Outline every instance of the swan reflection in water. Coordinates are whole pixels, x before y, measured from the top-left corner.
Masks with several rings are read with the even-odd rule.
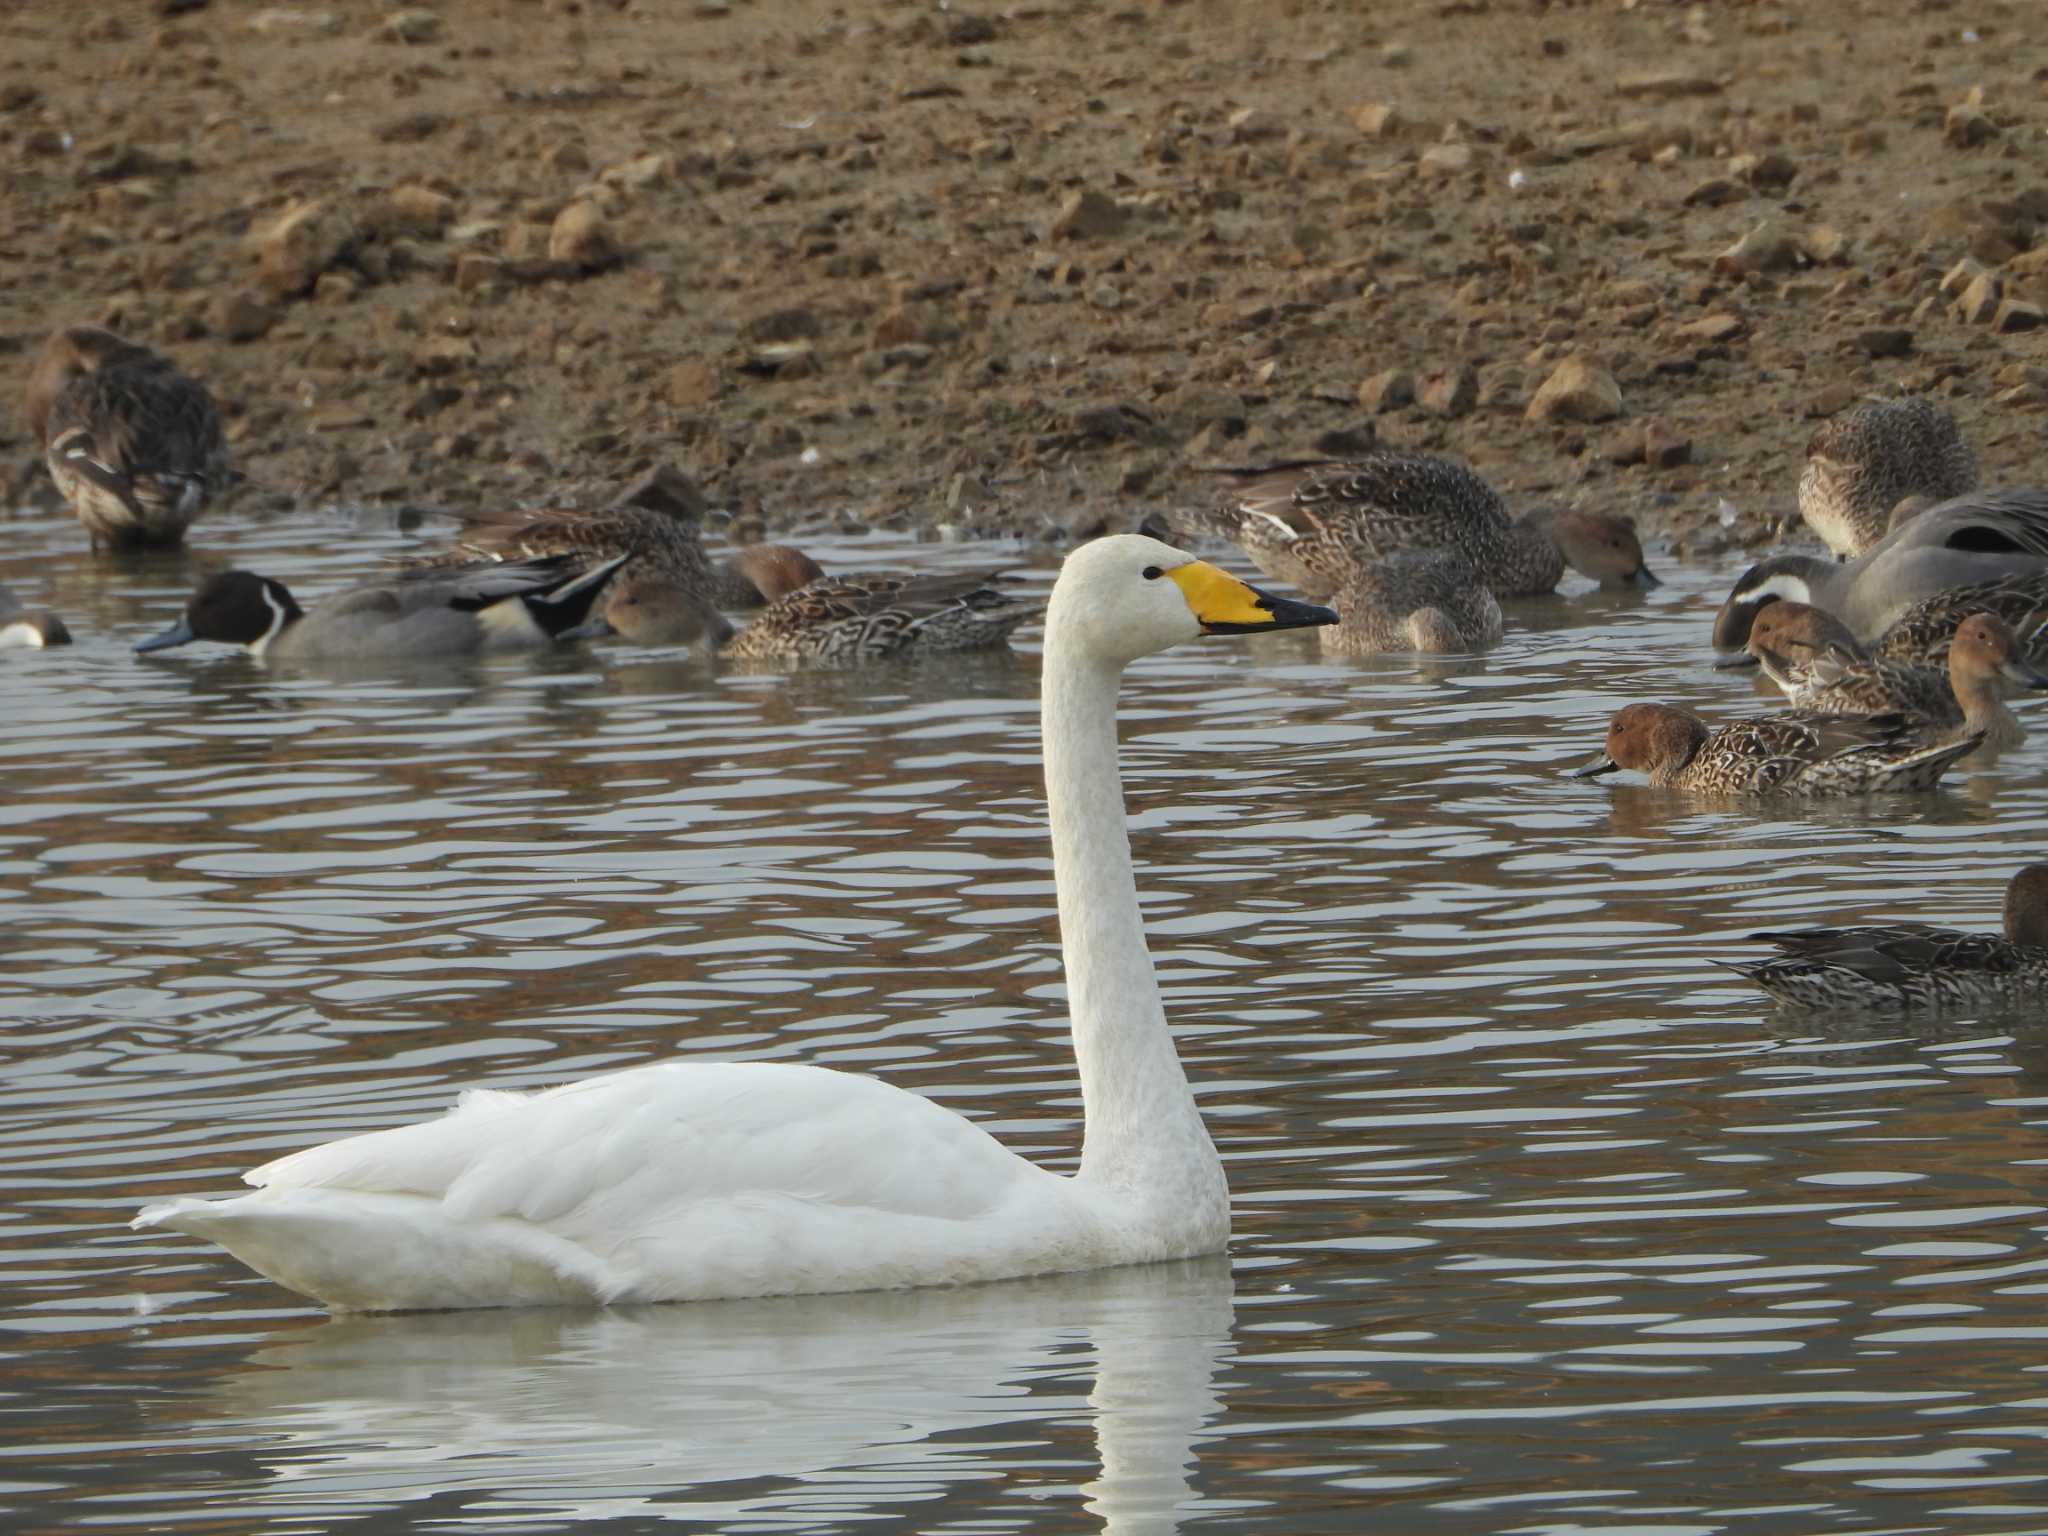
[[[567,1517],[816,1524],[828,1514],[863,1520],[950,1496],[1036,1523],[1029,1504],[999,1485],[1018,1467],[1031,1467],[1030,1492],[1067,1486],[1054,1471],[1078,1436],[1059,1427],[1092,1422],[1096,1468],[1084,1468],[1079,1494],[1106,1532],[1171,1533],[1188,1507],[1196,1441],[1219,1410],[1212,1376],[1229,1349],[1233,1315],[1229,1262],[1219,1257],[959,1288],[585,1310],[545,1309],[339,1317],[262,1349],[194,1406],[196,1432],[231,1426],[247,1436],[268,1477],[256,1486],[211,1488],[209,1504],[301,1521],[322,1511],[360,1518],[366,1501],[396,1506],[424,1499],[515,1522],[521,1512]]]

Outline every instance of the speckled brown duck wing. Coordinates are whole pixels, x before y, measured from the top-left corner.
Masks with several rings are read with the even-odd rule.
[[[1928,724],[1952,727],[1961,724],[1965,716],[1945,672],[1896,661],[1857,658],[1832,650],[1801,665],[1768,669],[1772,677],[1787,688],[1788,698],[1799,708],[1824,714],[1877,715],[1898,712]]]
[[[1949,646],[1956,630],[1965,619],[1979,613],[1993,613],[2015,631],[2026,659],[2038,665],[2048,664],[2048,569],[1945,590],[1911,607],[1870,646],[1873,656],[1936,669],[1945,667]]]
[[[1982,732],[1951,742],[1932,734],[1925,723],[1899,712],[1876,715],[1832,715],[1793,710],[1781,716],[1731,723],[1712,733],[1683,771],[1681,782],[1687,787],[1709,790],[1765,792],[1782,789],[1817,795],[1845,795],[1932,787],[1949,765],[1982,743]]]
[[[743,632],[721,649],[726,657],[854,664],[913,651],[932,653],[990,648],[1004,643],[1009,633],[1040,609],[1040,604],[1015,598],[995,584],[995,571],[958,575],[860,575],[823,577],[767,606]]]
[[[1221,483],[1210,508],[1167,513],[1162,521],[1172,533],[1220,536],[1238,544],[1264,572],[1320,600],[1334,593],[1361,566],[1410,549],[1458,552],[1478,564],[1489,580],[1507,545],[1510,520],[1504,503],[1478,475],[1456,462],[1421,454],[1383,453],[1352,460],[1305,460],[1220,470]]]
[[[628,555],[671,576],[694,595],[715,600],[717,583],[694,528],[667,514],[633,506],[612,506],[591,509],[489,510],[464,515],[462,536],[453,548],[406,562],[424,568],[449,568],[488,558],[528,560],[561,555],[597,561]]]
[[[1305,531],[1314,528],[1339,532],[1376,559],[1407,550],[1450,550],[1481,565],[1501,547],[1511,522],[1505,503],[1481,477],[1460,463],[1424,454],[1382,453],[1354,460],[1297,462],[1230,473],[1217,498]]]
[[[2048,951],[2014,944],[2000,935],[1965,932],[1920,923],[1753,933],[1750,940],[1773,945],[1780,953],[1771,959],[1730,966],[1780,1000],[1807,1006],[1859,1008],[1890,1012],[1931,1010],[1978,1003],[2048,997]]]
[[[175,544],[210,499],[234,479],[218,410],[204,387],[152,353],[74,375],[49,402],[45,418],[47,458],[53,477],[97,542]]]

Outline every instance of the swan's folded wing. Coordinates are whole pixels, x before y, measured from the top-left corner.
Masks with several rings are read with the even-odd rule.
[[[253,1170],[247,1179],[270,1189],[321,1189],[410,1194],[440,1201],[451,1220],[511,1218],[582,1232],[621,1232],[703,1202],[775,1199],[968,1220],[999,1204],[1019,1175],[1042,1176],[975,1126],[929,1100],[865,1076],[792,1065],[757,1063],[688,1063],[635,1069],[532,1094],[471,1092],[444,1118],[307,1149]]]

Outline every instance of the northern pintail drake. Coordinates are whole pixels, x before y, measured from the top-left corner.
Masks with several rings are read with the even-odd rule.
[[[1915,499],[1903,522],[1929,504],[1963,496],[1977,488],[1977,461],[1950,415],[1924,398],[1907,398],[1863,403],[1823,423],[1810,439],[1797,494],[1803,519],[1832,551],[1844,558],[1860,555],[1884,537],[1902,500]]]
[[[46,609],[32,610],[25,607],[6,588],[0,588],[0,648],[24,648],[37,649],[71,643],[72,638],[62,619],[55,612]]]
[[[536,558],[568,554],[588,561],[633,556],[636,571],[655,571],[726,612],[744,612],[762,607],[824,576],[824,570],[806,553],[782,543],[747,545],[716,561],[705,551],[696,528],[666,511],[622,503],[587,509],[564,508],[504,513],[475,513],[464,518],[464,534],[455,549],[410,561],[415,568],[433,568],[485,559]]]
[[[1460,554],[1472,563],[1498,598],[1525,596],[1553,591],[1568,566],[1608,586],[1656,586],[1633,527],[1621,518],[1584,511],[1542,511],[1515,519],[1487,481],[1462,464],[1430,455],[1387,452],[1347,461],[1306,461],[1229,471],[1210,509],[1167,512],[1159,521],[1176,532],[1218,536],[1238,544],[1264,572],[1320,600],[1338,591],[1361,566],[1406,550],[1441,550]]]
[[[1457,653],[1476,651],[1499,641],[1503,631],[1501,606],[1474,566],[1461,555],[1438,551],[1405,551],[1359,567],[1330,600],[1339,621],[1317,631],[1324,652],[1352,656],[1392,652]]]
[[[1618,712],[1609,723],[1603,753],[1575,772],[1574,777],[1591,777],[1625,769],[1643,772],[1651,785],[1714,793],[1841,796],[1931,788],[1950,765],[1982,743],[1977,735],[1951,741],[1931,733],[1925,724],[1903,715],[1841,716],[1794,712],[1768,718],[1735,721],[1715,729],[1685,711],[1656,703],[1635,703]]]
[[[1917,605],[1956,588],[2048,571],[2048,489],[2014,489],[1975,493],[1933,506],[1901,524],[1860,556],[1840,563],[1814,555],[1774,555],[1750,567],[1738,580],[1716,616],[1712,641],[1718,651],[1743,651],[1756,611],[1770,600],[1787,599],[1823,609],[1841,619],[1860,642],[1871,643]],[[1980,604],[1965,612],[1983,611],[1992,605]]]
[[[471,1090],[441,1119],[360,1135],[293,1153],[244,1175],[258,1189],[231,1199],[177,1198],[144,1208],[133,1225],[181,1231],[216,1242],[254,1269],[335,1309],[376,1310],[669,1301],[953,1285],[1219,1253],[1231,1235],[1227,1177],[1176,1052],[1143,931],[1117,762],[1116,714],[1121,672],[1136,658],[1203,636],[1331,623],[1331,611],[1266,594],[1152,539],[1124,535],[1090,542],[1069,555],[1049,602],[1042,686],[1046,799],[1066,989],[1084,1124],[1079,1168],[1057,1173],[1007,1148],[978,1123],[883,1079],[797,1063],[673,1060],[531,1092]]]
[[[1872,655],[1934,667],[1943,666],[1953,636],[1964,619],[1979,614],[1994,615],[2014,631],[2024,658],[2048,664],[2048,566],[2035,571],[1998,580],[1944,590],[1910,607],[1870,644]]]
[[[636,643],[652,645],[703,645],[728,659],[854,665],[901,655],[953,653],[1002,647],[1014,629],[1043,610],[1038,602],[1021,599],[994,584],[995,571],[958,575],[868,575],[821,578],[769,604],[736,636],[705,598],[663,571],[635,569],[623,574],[579,635],[614,634]]]
[[[2048,863],[2024,866],[2010,882],[2004,900],[2004,937],[1915,923],[1754,933],[1751,941],[1771,944],[1781,953],[1767,960],[1726,964],[1783,1003],[1899,1014],[1945,1011],[1976,1006],[2048,1003]]]
[[[98,551],[103,547],[176,545],[210,500],[235,479],[217,408],[207,390],[161,355],[98,327],[78,326],[58,331],[47,340],[31,375],[25,399],[25,420],[42,447],[50,474]]]
[[[526,648],[549,643],[581,625],[624,556],[591,568],[569,556],[518,562],[484,562],[462,568],[401,573],[385,581],[344,591],[304,611],[281,581],[234,569],[209,578],[190,601],[183,618],[164,632],[135,646],[137,652],[153,652],[202,639],[242,645],[271,661],[417,659]]]
[[[1753,624],[1747,649],[1795,708],[1830,714],[1879,714],[1901,711],[1953,737],[1981,735],[1985,747],[1999,751],[2024,741],[2026,732],[2005,704],[2012,689],[2048,690],[2048,677],[2028,663],[2013,629],[1993,614],[1979,613],[1963,621],[1949,646],[1945,670],[1869,656],[1839,619],[1806,605],[1780,601],[1765,606]]]

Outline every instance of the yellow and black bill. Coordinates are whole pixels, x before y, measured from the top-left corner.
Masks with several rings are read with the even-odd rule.
[[[1233,634],[1336,624],[1338,613],[1327,607],[1267,593],[1206,562],[1193,561],[1165,572],[1181,589],[1204,634]]]

